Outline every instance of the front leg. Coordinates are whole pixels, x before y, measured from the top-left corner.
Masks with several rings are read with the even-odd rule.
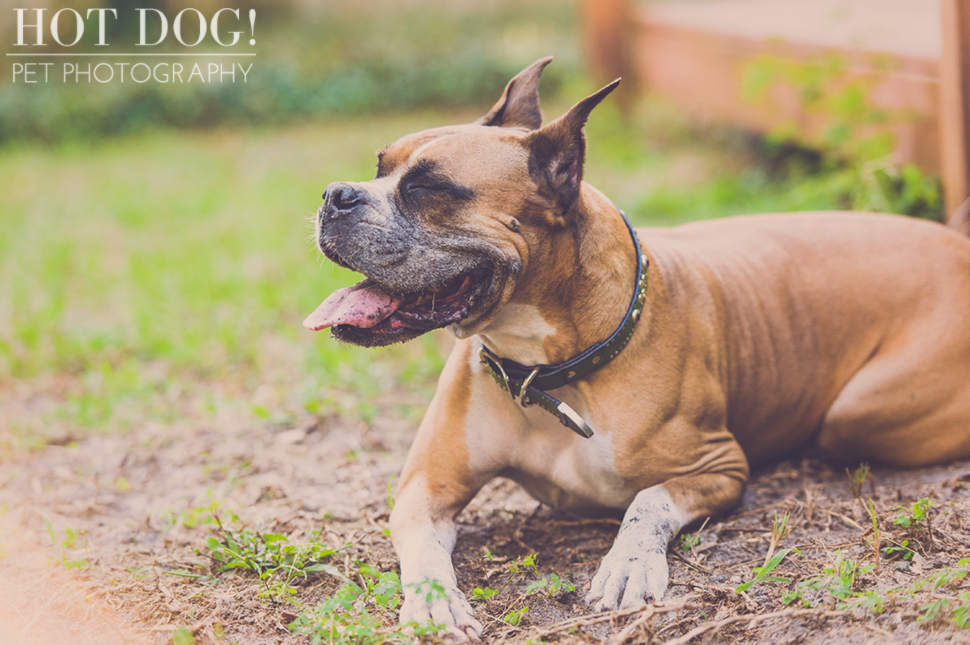
[[[452,509],[457,505],[432,495],[422,472],[408,480],[407,485],[400,488],[391,519],[392,541],[401,561],[401,577],[405,598],[400,614],[401,625],[411,622],[442,624],[454,635],[476,639],[481,635],[482,625],[474,616],[474,612],[459,588],[451,559],[456,537],[456,529]],[[435,589],[426,582],[437,583],[441,588]]]
[[[401,623],[416,622],[443,625],[455,636],[477,638],[483,627],[459,588],[451,559],[456,537],[455,517],[483,486],[503,466],[504,442],[498,435],[513,422],[502,410],[501,390],[474,370],[477,366],[469,342],[458,343],[452,352],[440,379],[438,389],[422,422],[405,464],[390,521],[392,539],[400,560],[405,599],[400,614]],[[468,441],[484,433],[491,441],[471,447]],[[436,582],[444,590],[444,597],[436,592],[426,581]]]
[[[667,589],[669,576],[666,554],[668,542],[685,526],[696,520],[730,509],[740,499],[744,483],[743,477],[709,473],[674,478],[664,483],[640,491],[628,508],[613,546],[605,558],[592,582],[586,602],[595,603],[595,611],[632,608],[662,599]]]

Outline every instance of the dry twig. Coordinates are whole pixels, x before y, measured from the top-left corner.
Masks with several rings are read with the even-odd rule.
[[[842,612],[820,609],[787,609],[765,614],[749,614],[733,616],[724,619],[703,624],[677,638],[666,641],[664,645],[686,645],[698,636],[709,631],[716,630],[728,625],[739,622],[747,622],[753,626],[761,621],[777,618],[794,617],[843,617],[847,614]]]
[[[854,520],[846,516],[846,515],[823,508],[818,508],[819,511],[826,514],[839,519],[844,523],[851,527],[864,531],[866,527],[864,527]]]
[[[676,601],[668,603],[661,603],[650,605],[643,609],[643,613],[630,623],[621,631],[612,637],[607,641],[607,645],[621,645],[642,627],[651,621],[657,615],[663,613],[667,613],[694,608],[690,603],[693,597],[687,596]]]
[[[650,614],[642,623],[658,614],[678,611],[691,608],[690,602],[696,598],[695,596],[686,596],[678,600],[659,603],[645,607],[640,607],[623,610],[604,612],[586,616],[580,616],[557,623],[539,632],[535,637],[540,640],[552,634],[576,628],[590,626],[605,622],[612,621],[642,612]],[[640,622],[642,617],[638,617],[631,626],[635,623]]]
[[[694,598],[691,596],[685,596],[674,602],[666,603],[659,603],[652,605],[648,605],[641,615],[628,625],[622,631],[606,641],[607,645],[622,645],[629,638],[640,630],[640,628],[650,622],[658,614],[665,614],[675,611],[695,608],[689,603]]]
[[[705,574],[709,575],[714,572],[698,563],[697,563],[690,560],[685,556],[675,550],[671,550],[669,553],[684,563],[688,567]]]

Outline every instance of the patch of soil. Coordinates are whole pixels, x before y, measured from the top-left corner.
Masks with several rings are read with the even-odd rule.
[[[845,472],[810,460],[784,462],[754,474],[739,507],[728,517],[707,522],[692,548],[670,547],[671,585],[667,601],[646,611],[594,615],[583,601],[585,588],[620,527],[618,519],[584,520],[544,507],[507,480],[492,481],[462,514],[455,562],[461,587],[470,595],[473,588],[502,590],[499,594],[476,604],[487,642],[543,640],[560,642],[783,643],[929,643],[968,642],[968,633],[953,625],[948,610],[928,617],[925,605],[948,600],[954,608],[967,588],[963,577],[936,589],[918,585],[970,556],[970,529],[964,520],[970,507],[970,461],[909,472],[875,468],[855,499]],[[145,425],[122,435],[91,437],[74,444],[55,446],[0,464],[0,505],[8,505],[0,521],[0,539],[7,552],[0,562],[0,580],[15,574],[22,591],[1,590],[0,616],[20,621],[20,634],[43,634],[43,607],[36,616],[16,616],[18,599],[74,584],[129,642],[168,643],[176,629],[188,628],[198,643],[275,644],[309,643],[309,638],[292,634],[288,626],[301,610],[332,594],[340,582],[326,575],[306,580],[292,603],[272,599],[254,575],[199,576],[198,572],[210,566],[205,545],[221,521],[238,514],[238,524],[304,541],[317,529],[330,545],[351,545],[341,555],[346,573],[354,560],[364,560],[385,572],[398,564],[387,535],[388,485],[402,464],[414,430],[393,413],[403,394],[394,394],[378,405],[382,413],[371,425],[353,425],[339,418],[310,417],[293,427],[225,423],[215,427]],[[835,579],[786,606],[781,597],[837,565],[855,562],[849,591],[883,599],[878,609],[826,595]],[[779,541],[777,550],[796,547],[771,574],[791,581],[762,582],[739,594],[734,590],[766,559],[774,518],[788,512],[791,532]],[[530,570],[513,575],[510,564],[535,552],[539,575],[570,580],[577,590],[551,595],[525,590],[537,577]],[[914,528],[892,524],[921,497],[930,500],[929,528],[914,542]],[[915,555],[876,558],[868,499],[872,497],[883,548],[907,542]],[[25,553],[47,555],[32,583],[21,566]],[[502,621],[509,611],[529,607],[518,627]],[[46,612],[64,613],[53,603]]]

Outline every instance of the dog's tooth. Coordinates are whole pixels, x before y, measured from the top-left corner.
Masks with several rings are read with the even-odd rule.
[[[449,292],[454,290],[460,278],[456,278],[447,282],[436,289],[435,290],[436,293]]]

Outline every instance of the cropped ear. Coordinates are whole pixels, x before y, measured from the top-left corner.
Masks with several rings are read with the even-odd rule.
[[[592,110],[620,84],[619,78],[608,85],[574,105],[567,113],[538,130],[527,135],[524,140],[530,152],[529,169],[535,180],[553,193],[561,206],[568,206],[576,198],[582,178],[586,145],[583,129]]]
[[[546,57],[535,62],[515,76],[507,85],[502,95],[489,112],[473,123],[480,125],[504,127],[522,127],[533,131],[542,125],[542,115],[539,104],[538,90],[539,80],[544,67],[552,61],[553,57]]]

